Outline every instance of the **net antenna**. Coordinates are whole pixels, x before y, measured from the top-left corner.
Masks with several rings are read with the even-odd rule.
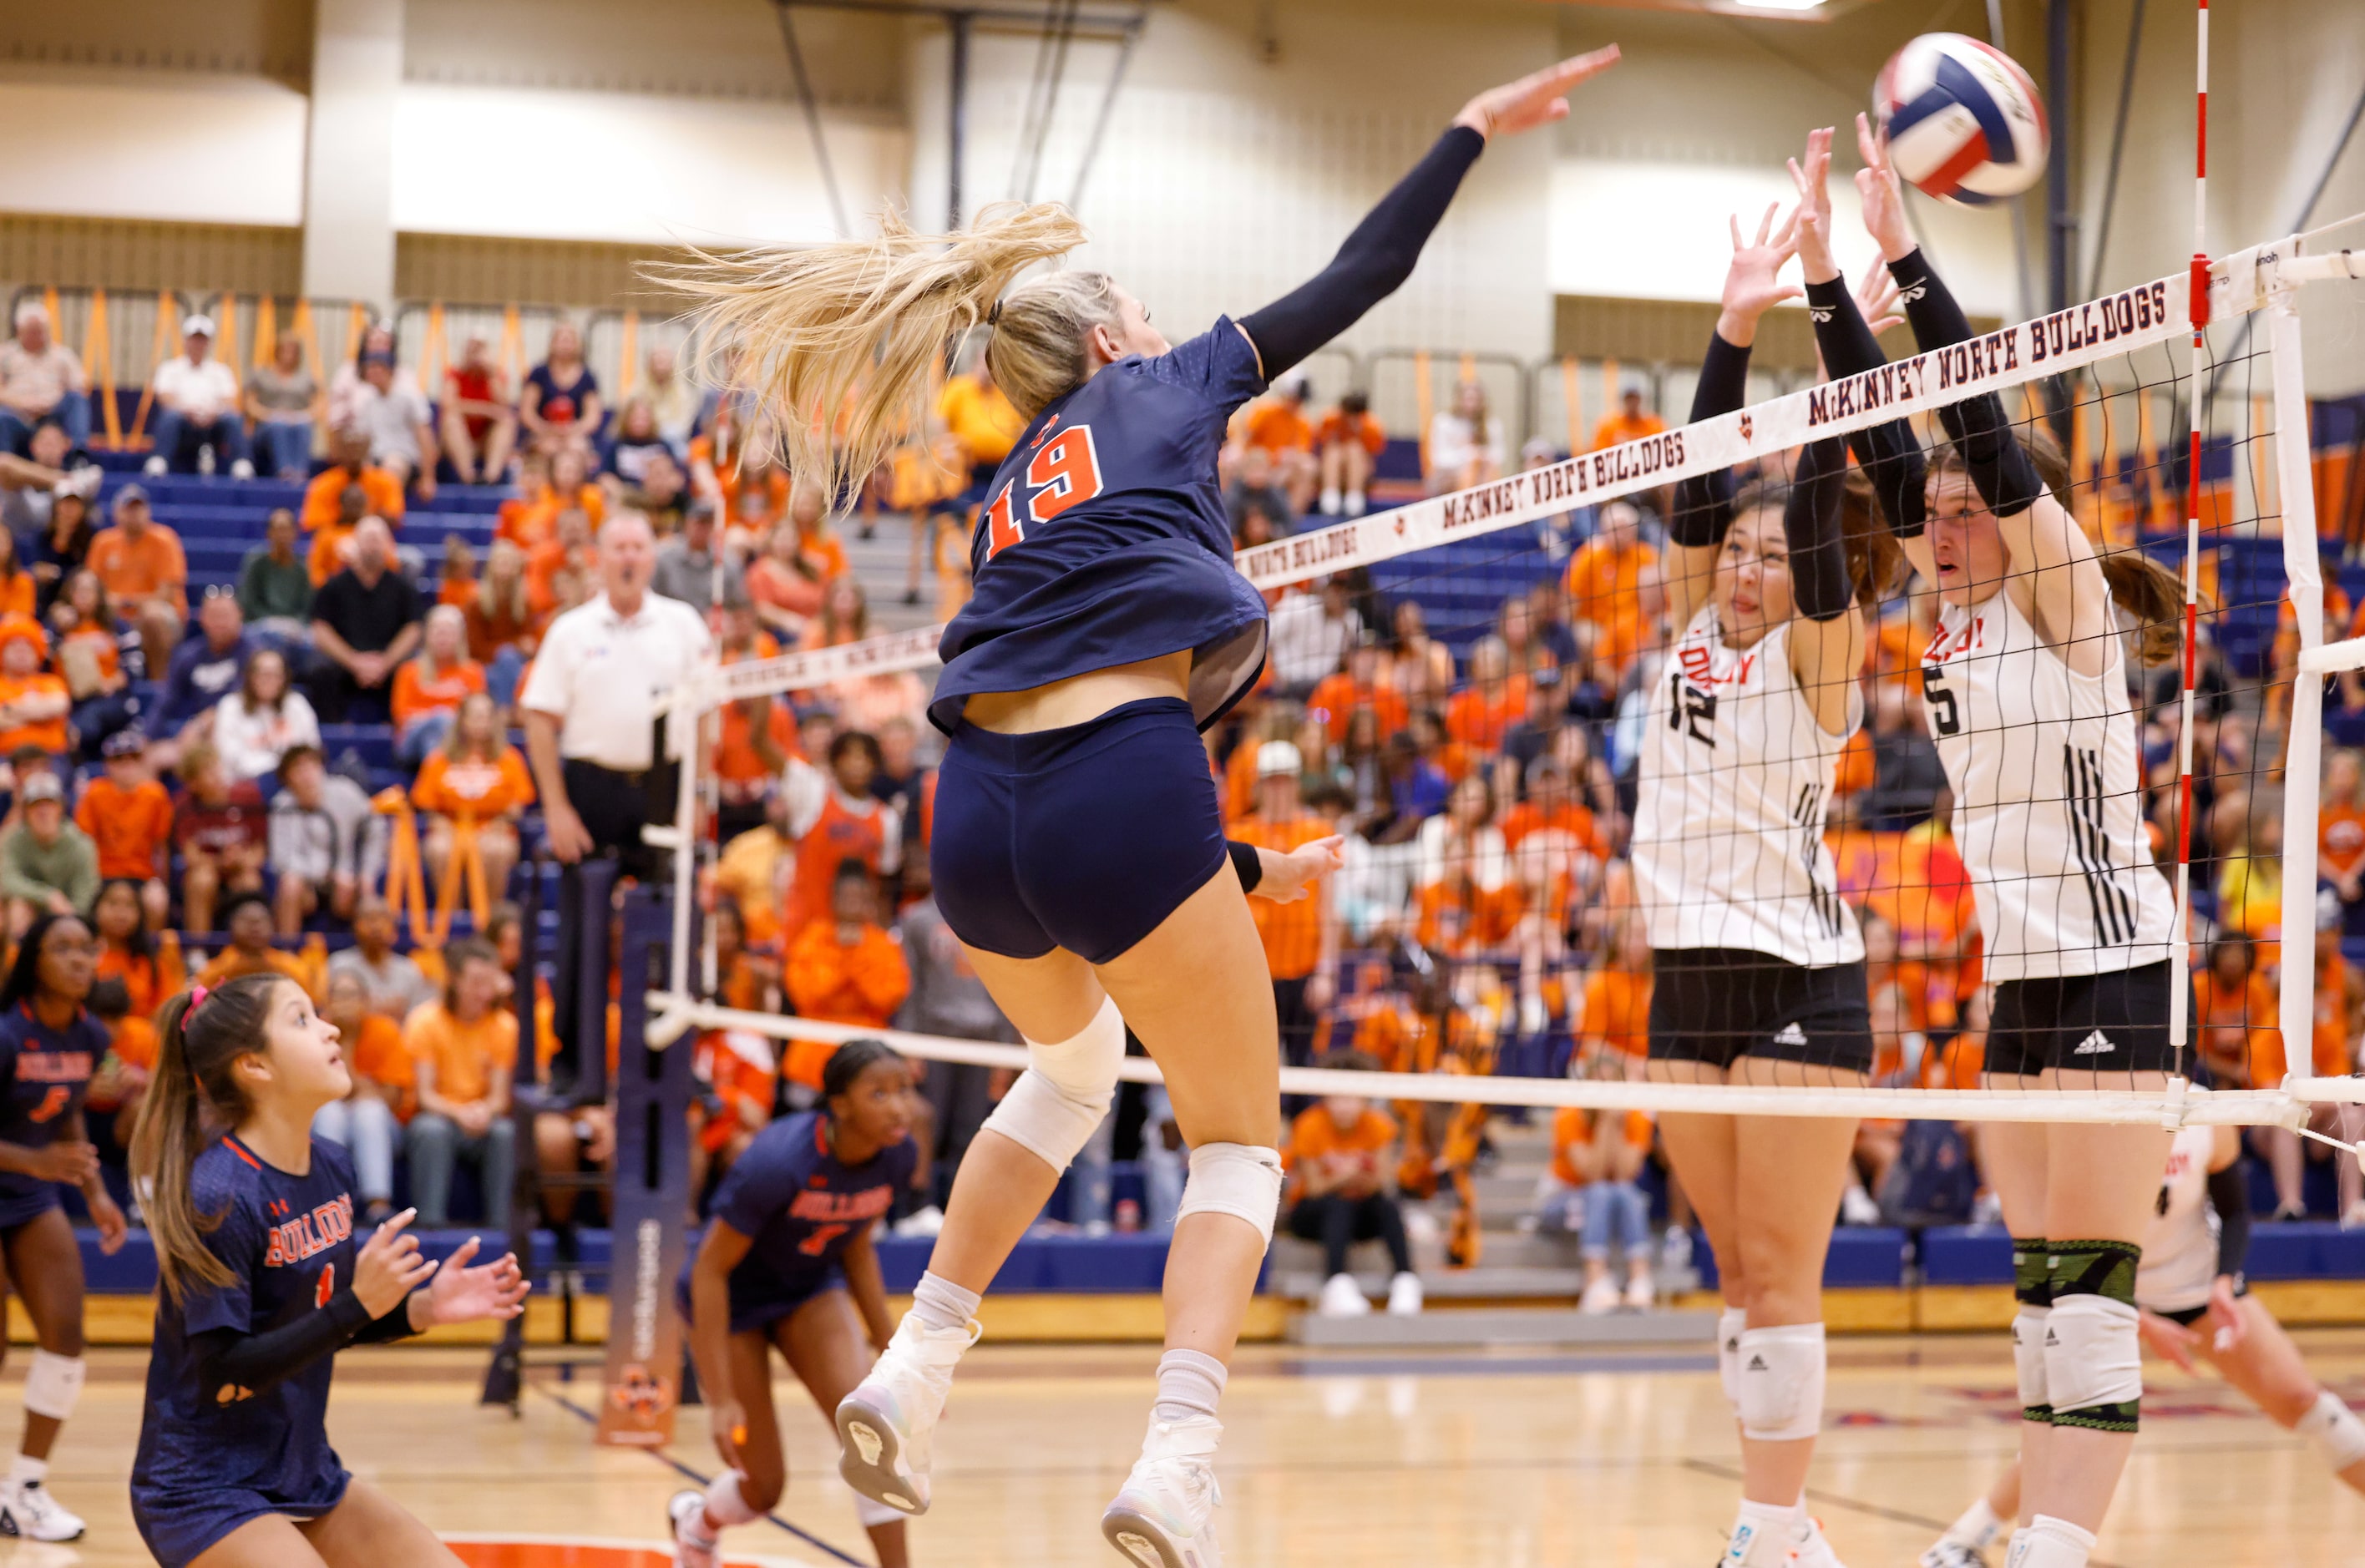
[[[2365,232],[2363,216],[2234,252],[1992,333],[1708,420],[1239,552],[1235,565],[1261,590],[1284,587],[1526,528],[1541,520],[1781,454],[1811,440],[1925,415],[1974,396],[2001,392],[2012,407],[2046,377],[2074,375],[2190,338],[2183,386],[2133,375],[2142,430],[2150,397],[2201,386],[2208,323],[2269,313],[2275,430],[2270,454],[2284,502],[2283,561],[2299,619],[2298,669],[2315,677],[2365,666],[2365,639],[2324,643],[2298,300],[2305,285],[2365,279],[2365,256],[2341,248],[2341,236]],[[2315,1103],[2365,1103],[2365,1079],[2290,1074],[2276,1087],[2206,1091],[2178,1076],[2158,1090],[2018,1092],[1875,1087],[1768,1087],[1495,1076],[1484,1080],[1488,1103],[1740,1114],[2135,1125],[2267,1125],[2303,1130]],[[772,1037],[828,1042],[880,1035],[909,1056],[1023,1070],[1023,1047],[845,1026],[715,1006],[693,978],[701,720],[725,702],[813,688],[858,675],[933,667],[940,626],[764,659],[701,666],[667,699],[667,754],[683,759],[676,823],[647,831],[673,857],[675,933],[666,989],[649,995],[651,1041],[662,1045],[692,1028],[747,1030]],[[2188,403],[2183,646],[2179,695],[2177,924],[2171,934],[2172,966],[2189,962],[2192,731],[2200,586],[2202,442],[2200,410]],[[2284,932],[2312,931],[2321,679],[2297,682],[2285,797]],[[1347,1072],[1283,1067],[1283,1092],[1454,1103],[1472,1099],[1471,1078],[1452,1074]],[[2312,967],[2287,966],[2280,1013],[2287,1040],[2308,1040],[2313,1012]],[[2177,1028],[2191,1030],[2181,984],[2173,987]],[[1155,1082],[1155,1064],[1132,1059],[1126,1076]],[[2161,462],[2145,437],[2144,465]]]

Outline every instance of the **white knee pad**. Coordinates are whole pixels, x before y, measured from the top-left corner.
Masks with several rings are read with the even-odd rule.
[[[1067,1041],[1048,1045],[1028,1039],[1029,1064],[982,1126],[1021,1145],[1058,1171],[1064,1171],[1111,1108],[1125,1051],[1125,1025],[1114,1001],[1104,999],[1104,1005],[1081,1033]]]
[[[73,1414],[84,1381],[86,1363],[83,1358],[63,1356],[38,1349],[33,1353],[24,1386],[23,1406],[28,1413],[63,1421]]]
[[[1717,1327],[1718,1368],[1721,1388],[1736,1421],[1741,1417],[1739,1385],[1739,1341],[1741,1334],[1746,1329],[1746,1312],[1742,1308],[1727,1307],[1721,1312]]]
[[[2046,1324],[2046,1385],[2056,1424],[2131,1430],[2142,1392],[2138,1310],[2134,1305],[2099,1295],[2078,1294],[2055,1300]]]
[[[2018,1393],[2024,1416],[2041,1412],[2049,1413],[2050,1401],[2045,1345],[2051,1307],[2023,1304],[2012,1321],[2012,1329]]]
[[[2294,1429],[2315,1447],[2332,1471],[2338,1473],[2365,1460],[2365,1423],[2338,1396],[2327,1390],[2320,1391],[2316,1404],[2300,1421]]]
[[[1738,1402],[1743,1436],[1759,1440],[1793,1440],[1816,1437],[1820,1429],[1825,1382],[1825,1331],[1818,1323],[1744,1330],[1738,1338]]]
[[[1188,1175],[1177,1213],[1177,1221],[1198,1212],[1232,1215],[1255,1226],[1269,1246],[1276,1219],[1283,1177],[1280,1157],[1274,1148],[1227,1143],[1194,1145],[1190,1153]]]
[[[857,1493],[855,1499],[856,1510],[858,1523],[867,1529],[902,1521],[909,1517],[902,1511]]]

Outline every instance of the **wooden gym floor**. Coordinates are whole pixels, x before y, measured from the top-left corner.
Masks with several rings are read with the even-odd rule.
[[[1226,1398],[1226,1545],[1231,1568],[1558,1568],[1559,1564],[1702,1567],[1717,1555],[1736,1494],[1735,1443],[1708,1353],[1344,1357],[1257,1346],[1244,1350]],[[464,1548],[481,1568],[656,1568],[656,1554],[557,1549],[564,1543],[663,1543],[666,1497],[715,1466],[701,1409],[682,1411],[677,1443],[660,1454],[592,1447],[588,1418],[598,1372],[588,1361],[571,1382],[544,1355],[520,1419],[474,1403],[485,1359],[477,1350],[387,1349],[341,1357],[331,1428],[345,1461],[452,1538],[532,1538],[519,1549]],[[969,1360],[939,1443],[935,1509],[912,1528],[915,1562],[969,1568],[1113,1568],[1096,1520],[1138,1447],[1156,1352],[1149,1348],[988,1347]],[[2011,1455],[2014,1436],[2010,1353],[2001,1335],[1835,1340],[1823,1438],[1810,1494],[1851,1568],[1902,1568]],[[2365,1500],[2337,1485],[2305,1446],[2271,1427],[2222,1384],[2153,1363],[2145,1432],[2096,1564],[2305,1568],[2355,1565],[2365,1533]],[[92,1525],[73,1549],[0,1542],[0,1568],[145,1562],[124,1487],[139,1421],[145,1351],[104,1349],[54,1460],[52,1489]],[[733,1533],[734,1560],[812,1564],[869,1561],[834,1464],[834,1440],[799,1385],[779,1383],[792,1476],[779,1518]],[[2298,1334],[2313,1368],[2353,1404],[2365,1405],[2365,1329],[2312,1329]],[[0,1410],[15,1411],[22,1355],[0,1383]]]

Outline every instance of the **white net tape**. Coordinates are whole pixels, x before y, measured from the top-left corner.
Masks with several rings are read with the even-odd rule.
[[[1238,567],[1260,589],[1285,587],[1477,537],[1769,457],[1815,440],[1922,415],[1970,398],[2086,369],[2107,398],[2116,375],[2106,363],[2189,337],[2188,277],[2179,274],[1940,350],[1699,422],[1240,552]],[[2365,1080],[2290,1078],[2278,1088],[2207,1091],[2173,1077],[2163,1090],[2004,1092],[1915,1088],[1715,1085],[1438,1074],[1345,1072],[1284,1068],[1282,1089],[1293,1094],[1357,1093],[1404,1100],[1808,1115],[2175,1125],[2218,1123],[2304,1126],[2312,1101],[2365,1101]],[[650,1036],[660,1045],[690,1028],[745,1030],[774,1038],[836,1041],[874,1035],[921,1058],[1021,1070],[1027,1060],[1021,1047],[846,1026],[713,1006],[692,991],[689,917],[695,878],[695,789],[685,778],[677,831],[654,834],[676,854],[678,934],[668,990],[650,994]],[[776,657],[703,668],[676,691],[669,746],[682,754],[698,720],[723,703],[936,664],[939,626]],[[2299,283],[2354,277],[2354,258],[2308,235],[2225,256],[2209,268],[2209,318],[2215,323],[2290,301]],[[2313,510],[2294,504],[2307,491],[2304,398],[2298,389],[2296,338],[2277,342],[2276,425],[2297,434],[2297,476],[2281,487],[2287,525],[2305,515],[2307,564],[2292,549],[2293,598],[2314,573]],[[2365,666],[2365,641],[2329,644],[2303,618],[2298,669],[2313,674]],[[2314,751],[2307,752],[2307,788],[2293,783],[2285,805],[2292,843],[2315,837]],[[2304,966],[2287,987],[2283,1016],[2306,1015]],[[1127,1060],[1126,1078],[1157,1082],[1154,1064]],[[2294,462],[2287,442],[2269,461]],[[2180,401],[2190,390],[2180,376],[2171,385]]]

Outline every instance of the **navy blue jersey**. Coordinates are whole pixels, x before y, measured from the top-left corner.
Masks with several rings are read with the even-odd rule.
[[[793,1305],[842,1280],[841,1259],[846,1248],[889,1210],[897,1193],[908,1186],[918,1159],[917,1146],[908,1137],[857,1166],[844,1165],[828,1149],[820,1112],[809,1112],[772,1123],[758,1132],[724,1178],[714,1198],[712,1218],[752,1238],[752,1247],[729,1277],[734,1327],[762,1318],[768,1308]]]
[[[110,1045],[106,1028],[81,1010],[63,1031],[51,1030],[38,1021],[28,1002],[0,1016],[0,1141],[28,1148],[47,1148],[71,1128],[83,1103],[92,1073]],[[0,1172],[0,1224],[17,1223],[58,1201],[58,1184],[18,1173]]]
[[[310,1170],[300,1177],[272,1166],[231,1136],[199,1154],[191,1174],[191,1196],[209,1249],[235,1276],[226,1286],[191,1280],[182,1302],[162,1292],[155,1316],[144,1414],[132,1479],[134,1506],[169,1510],[174,1501],[226,1492],[254,1493],[278,1509],[303,1516],[335,1506],[347,1476],[327,1438],[324,1422],[335,1358],[327,1355],[260,1391],[219,1400],[207,1397],[193,1340],[213,1329],[262,1334],[324,1306],[352,1283],[356,1252],[352,1170],[343,1148],[315,1137],[310,1143]]]
[[[1250,686],[1263,657],[1265,609],[1261,597],[1234,567],[1232,539],[1216,467],[1231,413],[1265,386],[1253,347],[1228,317],[1206,332],[1156,358],[1129,357],[1113,364],[1038,413],[995,475],[971,544],[974,595],[947,628],[938,650],[944,665],[930,708],[931,720],[948,734],[958,725],[963,699],[980,692],[1014,691],[1187,649],[1196,653],[1190,687],[1194,714],[1204,730]]]

